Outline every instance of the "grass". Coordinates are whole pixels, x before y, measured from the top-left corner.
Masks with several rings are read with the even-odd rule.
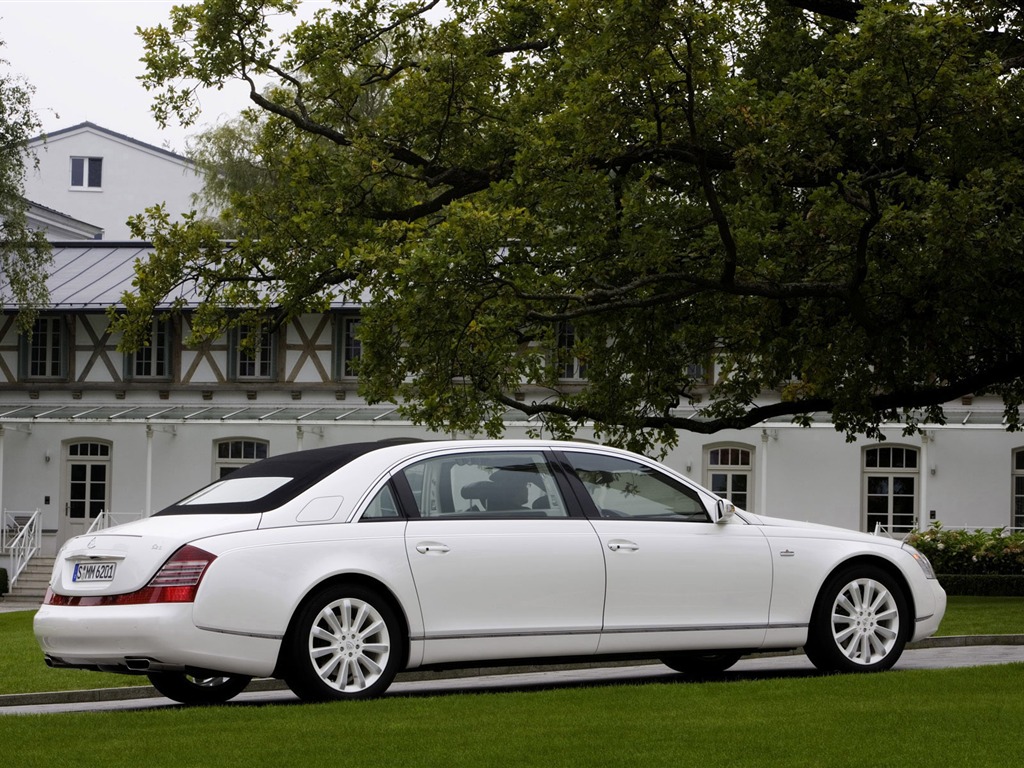
[[[439,766],[446,768],[498,766],[688,766],[883,767],[948,768],[1016,765],[1020,759],[1019,725],[1024,721],[1024,664],[980,668],[706,683],[659,683],[520,692],[386,698],[368,702],[321,705],[234,705],[206,708],[2,716],[4,763],[22,768],[92,765],[161,767],[310,765]]]
[[[1024,634],[1024,597],[986,597],[952,596],[948,598],[947,611],[937,634],[941,636],[1005,634]]]
[[[0,670],[0,694],[46,691],[60,691],[148,684],[146,676],[108,674],[79,670],[48,669],[43,662],[42,655],[32,633],[32,611],[0,614]],[[938,635],[1009,634],[1024,634],[1024,598],[976,597],[950,597],[947,612],[939,631]]]

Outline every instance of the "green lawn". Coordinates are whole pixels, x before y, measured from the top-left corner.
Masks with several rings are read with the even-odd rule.
[[[733,768],[737,766],[946,768],[1018,765],[1021,754],[1020,724],[1024,721],[1024,664],[982,668],[705,683],[659,683],[523,692],[387,698],[369,702],[322,705],[230,705],[218,707],[1,717],[3,764],[23,768],[78,768],[83,765],[164,767],[201,766],[414,766],[450,768],[496,766],[607,766]]]
[[[984,597],[950,596],[948,600],[947,612],[937,634],[941,636],[1005,634],[1024,634],[1024,597]]]
[[[370,702],[323,705],[229,705],[221,707],[36,715],[0,715],[2,764],[24,768],[93,765],[114,766],[276,766],[280,765],[467,766],[660,766],[714,768],[718,766],[827,766],[944,768],[1016,765],[1021,757],[1020,723],[1024,721],[1024,664],[980,668],[722,682],[629,684],[524,692],[392,697]],[[31,633],[31,612],[0,614],[0,692],[71,689],[146,682],[144,678],[45,668]],[[941,634],[1000,634],[1024,632],[1024,598],[952,598]]]
[[[55,691],[148,684],[148,680],[143,676],[116,675],[78,670],[57,670],[47,668],[32,634],[32,611],[0,614],[0,648],[4,649],[0,663],[0,694],[46,691]],[[939,630],[939,635],[984,634],[1024,634],[1024,598],[970,597],[950,597],[946,616]]]

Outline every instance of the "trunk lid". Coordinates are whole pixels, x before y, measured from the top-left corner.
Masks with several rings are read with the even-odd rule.
[[[193,543],[202,548],[201,539],[213,536],[258,528],[261,514],[207,515],[174,515],[149,518],[69,539],[59,552],[50,581],[50,588],[58,594],[69,596],[97,596],[129,593],[144,587],[165,562],[183,545]]]

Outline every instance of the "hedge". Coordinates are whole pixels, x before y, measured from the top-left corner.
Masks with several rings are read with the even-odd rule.
[[[928,557],[947,593],[953,595],[1002,596],[1024,596],[1024,532],[1007,533],[1005,529],[985,530],[945,529],[937,523],[926,530],[912,533],[906,540]]]
[[[938,580],[948,595],[985,596],[1003,596],[1024,597],[1024,576],[1018,575],[1004,575],[986,574],[982,575],[944,574],[938,574]]]
[[[986,530],[943,529],[939,523],[924,531],[911,533],[907,541],[928,557],[937,573],[951,575],[1024,575],[1024,532],[1006,533],[1004,529]]]

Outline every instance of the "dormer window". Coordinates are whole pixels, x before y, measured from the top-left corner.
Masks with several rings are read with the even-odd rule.
[[[102,158],[94,157],[71,157],[71,188],[87,188],[98,189],[102,187]]]

